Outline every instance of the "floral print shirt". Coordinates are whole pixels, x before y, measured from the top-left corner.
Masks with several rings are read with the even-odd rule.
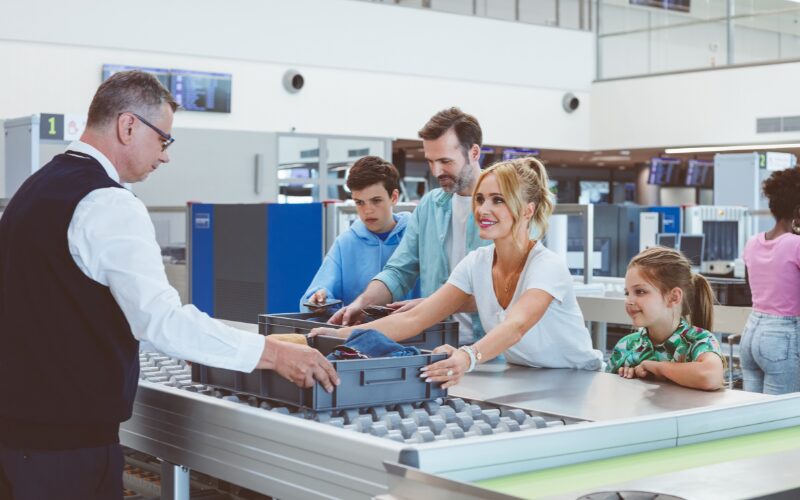
[[[677,328],[663,344],[654,344],[650,338],[645,327],[622,338],[615,346],[607,364],[606,371],[616,374],[622,366],[634,367],[646,360],[660,361],[687,362],[696,361],[700,355],[706,352],[713,352],[723,358],[719,342],[712,332],[689,325],[682,317]]]

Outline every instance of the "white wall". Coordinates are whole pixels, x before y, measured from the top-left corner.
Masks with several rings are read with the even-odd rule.
[[[756,134],[756,118],[800,115],[800,102],[797,84],[800,80],[800,63],[789,63],[705,71],[654,77],[647,77],[594,83],[592,87],[591,137],[593,149],[605,149],[782,142],[797,142],[800,138],[798,132],[763,134]]]
[[[135,3],[77,0],[68,3],[40,0],[5,3],[0,21],[0,66],[14,69],[14,78],[4,79],[4,92],[0,93],[0,117],[13,117],[39,112],[84,112],[100,79],[101,64],[110,63],[233,73],[232,114],[180,113],[174,124],[179,127],[263,131],[289,131],[411,138],[434,111],[456,104],[481,119],[486,142],[564,149],[586,149],[589,144],[589,88],[593,73],[593,42],[591,33],[345,0],[239,0],[230,3],[213,0],[140,1]],[[301,70],[308,83],[301,93],[292,96],[282,89],[281,77],[290,66]],[[561,95],[568,90],[575,92],[585,104],[571,116],[560,110]]]

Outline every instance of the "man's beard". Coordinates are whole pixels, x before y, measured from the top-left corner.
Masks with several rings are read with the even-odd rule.
[[[452,193],[457,193],[462,192],[470,187],[474,179],[472,167],[467,160],[463,166],[457,176],[446,175],[442,175],[436,178],[440,182],[440,186],[445,192]],[[450,184],[443,184],[442,180],[449,180]]]

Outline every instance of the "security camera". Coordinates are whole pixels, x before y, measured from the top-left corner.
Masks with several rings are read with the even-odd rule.
[[[567,93],[563,96],[562,103],[563,108],[567,113],[571,113],[578,109],[580,103],[579,98],[572,93]]]
[[[305,83],[304,77],[296,70],[290,69],[284,74],[283,81],[283,85],[286,90],[290,93],[296,93],[300,91],[303,87]]]

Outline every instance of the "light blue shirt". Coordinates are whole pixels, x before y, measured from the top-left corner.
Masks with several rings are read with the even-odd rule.
[[[452,193],[446,193],[440,187],[426,194],[413,212],[402,241],[381,272],[374,278],[385,284],[390,291],[395,301],[400,300],[411,290],[419,278],[421,295],[427,298],[447,282],[451,270],[457,263],[450,263],[445,241],[452,221]],[[468,252],[493,242],[480,239],[474,216],[470,214],[467,225],[466,236],[466,247]],[[485,335],[477,314],[471,314],[475,341]]]
[[[382,269],[402,240],[411,214],[406,212],[392,214],[397,224],[388,234],[385,239],[381,239],[377,234],[370,231],[361,220],[356,220],[347,231],[339,235],[328,252],[320,268],[300,300],[300,311],[308,311],[304,305],[317,290],[325,289],[328,299],[340,299],[346,304],[351,303],[366,287],[375,275]],[[415,289],[401,298],[404,300],[419,297],[419,290]]]

